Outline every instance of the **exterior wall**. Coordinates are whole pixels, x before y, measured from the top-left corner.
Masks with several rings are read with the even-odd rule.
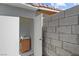
[[[42,55],[56,56],[71,56],[72,55],[77,56],[78,55],[79,57],[79,14],[78,16],[79,12],[79,6],[77,6],[72,8],[71,8],[67,10],[61,12],[51,16],[43,16],[45,17],[43,23],[44,21],[43,31],[43,35],[44,33],[43,38],[44,38],[43,43],[44,41],[43,48],[44,48],[43,52],[44,54]]]
[[[4,16],[0,16],[0,56],[19,56],[19,17],[14,17]]]
[[[34,19],[35,18],[37,14],[36,14],[32,11],[30,10],[17,7],[10,6],[5,4],[0,3],[0,15],[3,16],[10,16],[21,17],[19,16],[23,17],[30,18]],[[31,29],[31,34],[33,34],[32,31],[33,33],[33,29]],[[33,43],[32,45],[34,45]],[[33,25],[32,26],[33,28]],[[32,35],[32,37],[33,37],[33,36]],[[34,41],[34,40],[33,39],[33,41]],[[30,52],[31,54],[31,51]],[[32,50],[32,52],[33,52],[33,51]],[[27,52],[27,54],[28,54],[28,53]]]

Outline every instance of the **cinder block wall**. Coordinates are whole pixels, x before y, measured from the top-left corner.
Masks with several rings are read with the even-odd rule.
[[[78,16],[79,12],[79,6],[77,6],[72,8],[71,8],[67,10],[61,12],[51,16],[44,16],[44,20],[43,23],[44,21],[43,32],[43,40],[44,38],[43,43],[43,55],[52,56],[73,56],[71,55],[76,56],[78,55],[79,57],[79,14]]]

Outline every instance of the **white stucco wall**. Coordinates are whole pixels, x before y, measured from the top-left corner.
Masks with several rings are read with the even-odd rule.
[[[4,55],[7,56],[5,55],[12,56],[18,56],[19,54],[19,34],[18,36],[19,32],[19,17],[14,17],[4,16],[0,16],[0,55]]]

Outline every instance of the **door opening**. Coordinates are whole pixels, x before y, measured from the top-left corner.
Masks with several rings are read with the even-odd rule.
[[[28,18],[24,17],[20,17],[20,35],[19,33],[20,37],[19,44],[20,49],[19,47],[20,55],[24,56],[33,54],[33,19]]]

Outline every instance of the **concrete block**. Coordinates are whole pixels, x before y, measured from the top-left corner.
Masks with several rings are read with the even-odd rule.
[[[78,20],[78,16],[73,16],[71,17],[67,17],[63,19],[60,19],[59,21],[59,25],[71,25],[78,24],[79,23]]]
[[[56,14],[58,14],[58,19],[61,19],[65,17],[64,13],[66,12],[62,11]]]
[[[52,21],[55,20],[59,19],[58,18],[58,15],[60,14],[57,13],[53,15],[52,16]]]
[[[49,26],[58,26],[58,20],[54,20],[54,21],[49,22]]]
[[[52,17],[50,16],[46,16],[48,15],[44,16],[43,23],[47,23],[45,24],[43,25],[45,26],[49,26],[49,23],[53,22],[52,21]]]
[[[48,48],[48,44],[49,43],[45,44],[47,43],[44,43],[44,48]]]
[[[55,20],[61,19],[65,17],[64,15],[64,11],[62,11],[53,15],[52,16],[52,21]]]
[[[55,32],[56,27],[52,26],[48,26],[50,27],[47,27],[47,32]]]
[[[46,39],[44,40],[46,44],[50,44],[51,42],[52,41],[48,38],[44,38]]]
[[[53,40],[53,38],[51,41],[51,45],[58,46],[58,47],[62,47],[62,41],[57,40]]]
[[[64,18],[64,11],[62,11],[53,15],[52,16],[52,20],[55,20]]]
[[[46,32],[47,31],[47,27],[45,26],[43,26],[43,32]]]
[[[43,54],[46,55],[48,55],[48,48],[44,48]]]
[[[48,56],[57,56],[57,55],[54,51],[50,50],[48,52]]]
[[[79,25],[75,25],[77,26],[72,26],[72,33],[75,34],[79,34]]]
[[[55,39],[59,40],[58,35],[59,37],[58,33],[46,33],[46,37],[47,37],[51,39]]]
[[[52,19],[51,16],[46,15],[43,17],[43,19],[44,17],[43,22],[47,22]]]
[[[74,7],[73,7],[66,10],[65,13],[65,17],[71,16],[79,14],[79,5]]]
[[[71,33],[71,26],[59,26],[61,27],[57,27],[57,32],[62,33]]]
[[[56,48],[56,53],[61,56],[70,56],[73,55],[69,52],[61,48],[57,47]]]
[[[63,42],[63,48],[71,52],[73,53],[71,54],[79,55],[79,45],[67,43],[65,42]]]
[[[43,26],[48,26],[50,24],[47,22],[43,22]]]
[[[46,39],[46,33],[48,32],[43,31],[43,38]]]
[[[78,44],[79,44],[79,40],[77,35],[65,34],[60,34],[60,40],[67,42]]]
[[[55,51],[55,46],[53,45],[49,45],[48,49],[53,51],[54,53]]]

